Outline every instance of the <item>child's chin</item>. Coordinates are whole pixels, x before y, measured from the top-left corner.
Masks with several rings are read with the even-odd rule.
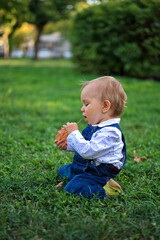
[[[86,117],[85,120],[89,125],[91,125],[93,124],[89,121],[88,120]]]
[[[92,124],[86,120],[86,122],[90,125]]]

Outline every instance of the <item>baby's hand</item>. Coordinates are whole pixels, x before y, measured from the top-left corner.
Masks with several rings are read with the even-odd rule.
[[[67,132],[69,134],[74,131],[79,129],[78,128],[78,127],[77,123],[73,122],[72,123],[68,122],[67,121],[66,125],[63,125],[63,127]]]
[[[64,150],[68,149],[67,148],[67,141],[65,140],[55,140],[55,143],[59,149]]]
[[[66,150],[67,148],[67,140],[66,140],[68,135],[75,130],[78,130],[78,126],[77,123],[73,122],[71,123],[67,122],[69,123],[66,123],[66,125],[62,125],[64,126],[58,131],[58,133],[55,138],[55,143],[59,149],[60,148],[62,150]]]

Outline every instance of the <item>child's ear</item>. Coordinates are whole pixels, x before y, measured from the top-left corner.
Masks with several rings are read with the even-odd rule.
[[[111,107],[111,104],[109,100],[105,100],[103,103],[102,112],[105,113],[109,111]]]

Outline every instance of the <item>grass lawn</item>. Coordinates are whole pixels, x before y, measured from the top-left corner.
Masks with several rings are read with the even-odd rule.
[[[0,60],[0,190],[0,240],[26,239],[31,240],[158,240],[160,236],[160,194],[159,190],[160,170],[160,83],[147,80],[141,81],[125,77],[117,77],[122,83],[128,95],[128,103],[121,121],[121,126],[126,137],[128,149],[128,161],[124,169],[116,179],[124,190],[123,194],[110,200],[98,200],[94,198],[89,201],[78,197],[68,196],[62,190],[55,187],[58,182],[57,169],[63,164],[71,162],[72,154],[57,149],[53,142],[58,129],[68,121],[79,121],[81,117],[80,87],[79,82],[83,80],[90,80],[98,76],[79,73],[68,60],[43,60],[35,62],[31,60],[1,60]],[[82,120],[79,126],[82,131],[86,123]],[[138,157],[142,161],[137,163],[134,157]]]

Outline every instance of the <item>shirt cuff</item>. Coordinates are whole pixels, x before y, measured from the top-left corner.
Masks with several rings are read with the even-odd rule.
[[[67,150],[70,151],[75,151],[74,146],[75,139],[83,138],[83,137],[79,130],[75,130],[69,134],[67,138]]]

